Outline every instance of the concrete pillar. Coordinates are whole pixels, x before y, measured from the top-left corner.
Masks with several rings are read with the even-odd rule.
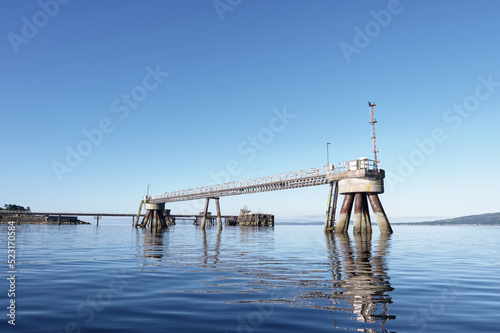
[[[362,198],[363,194],[359,193],[355,193],[354,214],[354,219],[353,234],[358,234],[362,233],[361,228],[363,216],[363,207]]]
[[[205,206],[202,218],[201,229],[204,230],[205,230],[206,218],[208,211],[209,202],[210,198],[207,197],[206,200]]]
[[[151,212],[150,210],[147,210],[144,217],[143,218],[142,222],[141,223],[141,227],[143,227],[143,228],[147,227],[148,223],[149,223],[149,219]]]
[[[219,198],[215,198],[216,208],[217,217],[218,221],[218,231],[221,231],[222,229],[222,220],[220,210]]]
[[[154,231],[156,231],[158,228],[158,217],[157,210],[155,210],[153,211],[152,228],[150,228]]]
[[[377,194],[370,194],[369,193],[368,198],[372,207],[377,223],[382,234],[392,234],[393,232],[392,228],[388,220],[384,210],[380,201]]]
[[[371,220],[370,218],[368,204],[367,195],[363,193],[362,196],[362,215],[363,215],[361,227],[361,233],[364,234],[370,234],[372,233]]]
[[[334,230],[336,234],[340,234],[347,233],[351,213],[354,199],[354,194],[350,193],[349,193],[344,196],[344,198],[343,202],[337,223]]]
[[[146,203],[146,213],[141,224],[141,227],[150,227],[152,231],[156,231],[167,227],[163,213],[165,205],[164,203],[155,204],[151,203]]]

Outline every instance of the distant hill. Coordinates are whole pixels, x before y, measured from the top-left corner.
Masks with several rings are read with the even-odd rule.
[[[474,215],[459,217],[455,218],[432,221],[419,222],[409,223],[394,223],[392,224],[417,225],[500,225],[500,212],[498,213],[493,213]]]
[[[448,219],[437,220],[433,221],[415,222],[401,223],[403,222],[393,223],[391,222],[392,225],[500,225],[500,212],[498,213],[493,213],[474,215],[460,217]],[[325,222],[276,222],[276,225],[323,225]],[[375,225],[375,219],[372,219],[372,224]],[[352,224],[352,220],[350,223]]]

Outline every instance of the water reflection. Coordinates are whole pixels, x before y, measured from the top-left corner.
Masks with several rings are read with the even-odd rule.
[[[164,244],[165,242],[165,236],[169,233],[164,230],[156,232],[151,232],[147,231],[142,233],[142,241],[143,245],[141,248],[141,255],[146,258],[162,259],[165,252]],[[137,236],[139,236],[139,232],[137,232]]]
[[[164,292],[205,293],[227,293],[227,298],[218,299],[226,303],[248,304],[252,303],[287,304],[293,306],[331,311],[333,328],[369,332],[389,332],[384,328],[387,321],[396,318],[389,314],[389,306],[392,302],[390,293],[393,289],[390,284],[387,265],[388,237],[381,235],[372,242],[371,236],[358,235],[354,236],[325,234],[326,249],[312,255],[310,251],[319,245],[311,242],[297,243],[296,248],[284,243],[282,238],[275,244],[275,229],[227,228],[217,233],[213,230],[204,231],[187,227],[158,232],[137,232],[138,250],[144,259],[143,266],[149,266],[148,270],[173,272],[179,269],[178,274],[184,275],[188,274],[194,283],[185,286],[180,282]]]
[[[381,235],[374,250],[372,252],[371,235],[355,235],[353,243],[348,235],[340,235],[326,234],[326,241],[333,284],[333,289],[330,299],[331,305],[330,310],[343,311],[354,313],[356,321],[367,323],[380,323],[381,332],[387,332],[384,327],[387,321],[396,317],[388,314],[388,306],[392,301],[388,293],[393,290],[390,284],[387,269],[386,257],[388,240],[387,236]],[[368,328],[360,331],[371,332],[378,332],[372,328]]]
[[[208,253],[209,253],[209,248],[207,244],[207,236],[205,230],[202,230],[203,252],[203,262],[202,266],[205,267],[209,263],[209,259],[210,257]],[[218,264],[219,260],[220,251],[219,251],[221,239],[221,235],[220,231],[219,231],[216,236],[215,246],[214,251],[213,260],[213,264],[214,266]]]

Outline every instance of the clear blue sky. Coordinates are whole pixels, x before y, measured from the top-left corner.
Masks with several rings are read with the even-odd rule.
[[[227,180],[222,173],[232,171],[229,180],[244,179],[326,165],[325,143],[331,141],[330,162],[340,162],[371,155],[368,101],[376,102],[377,136],[381,166],[391,175],[381,199],[391,221],[421,220],[500,211],[497,191],[500,184],[498,176],[500,132],[500,45],[498,41],[500,5],[499,1],[398,1],[261,0],[93,1],[69,0],[13,1],[0,2],[1,69],[0,92],[2,162],[0,166],[0,205],[10,203],[28,206],[35,210],[134,212],[149,183],[152,194],[194,187]],[[232,214],[245,204],[254,210],[276,214],[278,220],[323,220],[327,191],[326,186],[220,199],[223,213]],[[197,212],[202,208],[199,202],[171,204],[173,213]],[[238,166],[227,169],[228,163]]]

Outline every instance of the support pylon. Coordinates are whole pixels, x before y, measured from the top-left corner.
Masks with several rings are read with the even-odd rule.
[[[377,194],[368,194],[368,198],[372,207],[377,223],[381,232],[381,233],[388,234],[392,234],[393,232],[392,228],[389,222],[386,214],[384,210]]]
[[[207,196],[204,209],[202,217],[201,229],[204,231],[205,229],[206,221],[206,217],[208,213],[208,209],[209,203],[210,198],[208,197]]]
[[[150,227],[151,231],[155,232],[168,227],[164,214],[164,210],[165,204],[156,204],[146,203],[146,212],[144,217],[140,226],[144,228]]]
[[[214,198],[216,203],[216,210],[218,222],[218,231],[220,232],[222,229],[222,220],[220,210],[219,198]]]
[[[354,200],[354,194],[349,193],[344,196],[343,204],[342,204],[340,212],[339,217],[335,226],[334,230],[336,234],[343,234],[347,233],[353,204]]]
[[[329,192],[327,206],[325,221],[324,228],[324,232],[329,232],[333,231],[334,227],[335,218],[337,205],[338,193],[338,183],[339,182],[335,181],[334,182],[330,182]]]

